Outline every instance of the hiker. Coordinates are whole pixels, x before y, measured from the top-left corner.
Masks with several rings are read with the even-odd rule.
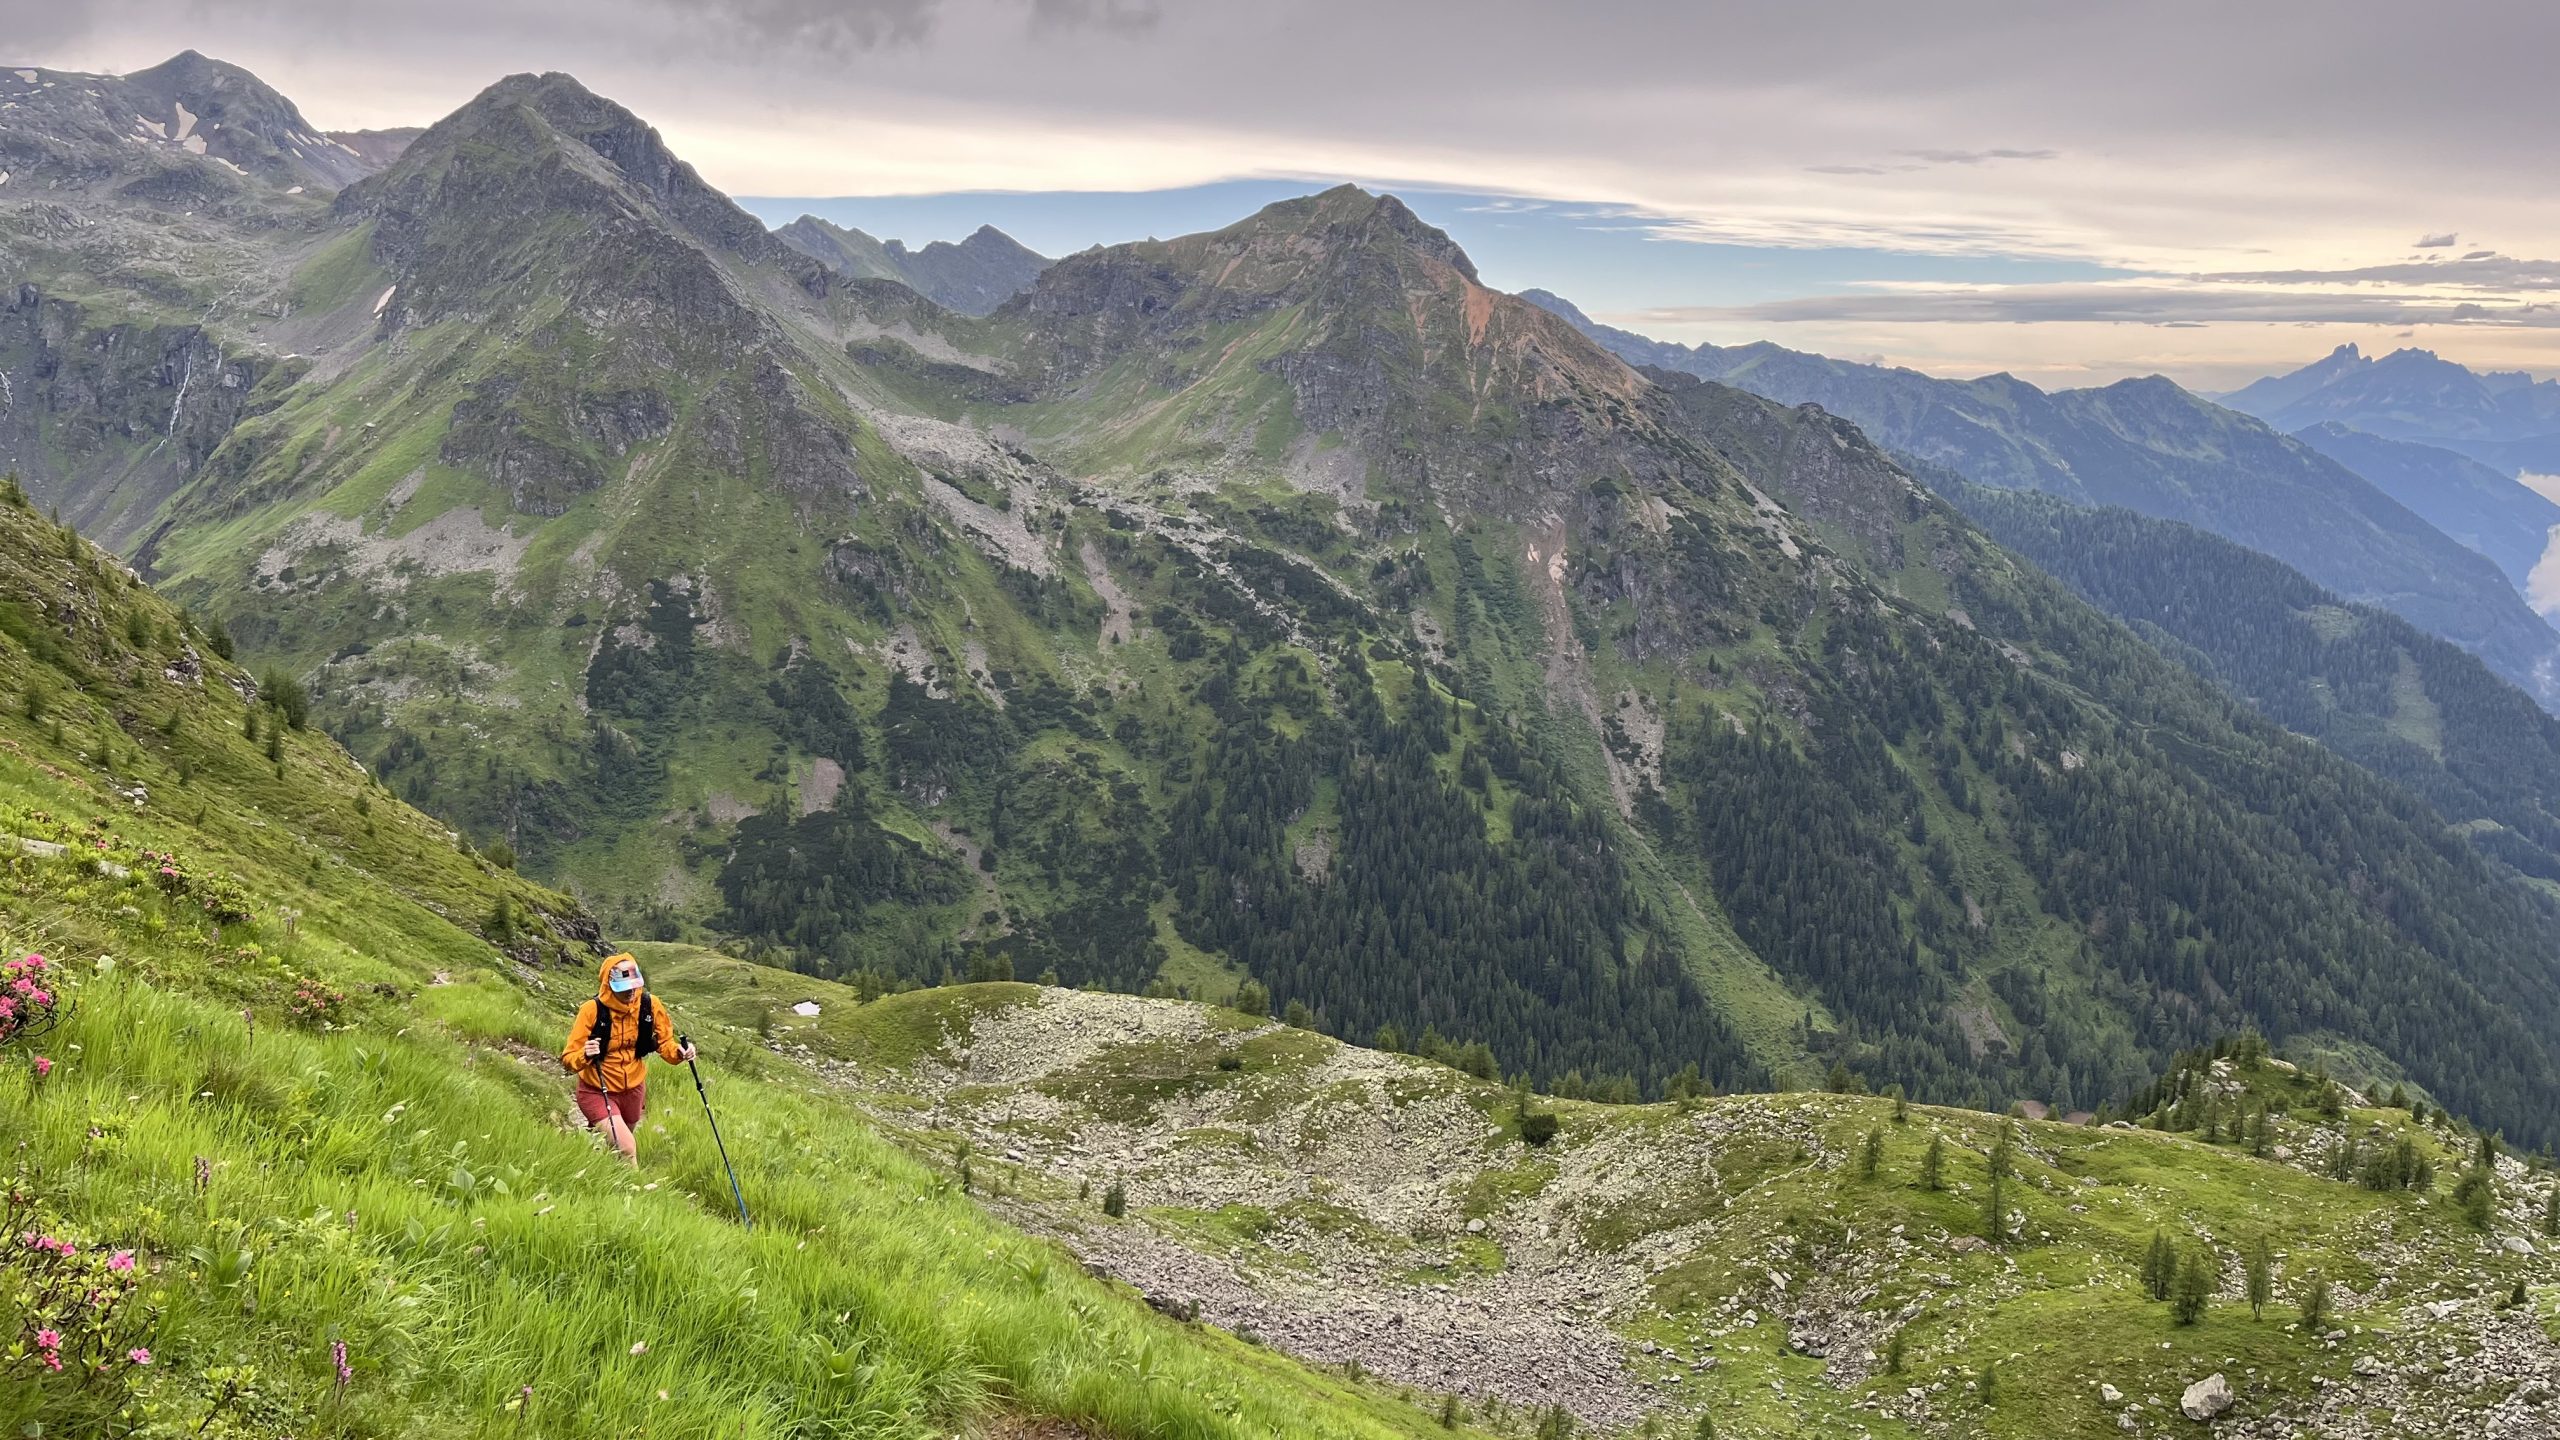
[[[619,1151],[636,1165],[636,1131],[643,1113],[645,1093],[645,1054],[652,1051],[666,1061],[681,1063],[692,1061],[695,1049],[681,1040],[666,1005],[648,994],[638,962],[628,953],[617,953],[602,962],[597,995],[581,1007],[561,1051],[562,1064],[579,1079],[575,1104],[590,1128],[605,1128]]]

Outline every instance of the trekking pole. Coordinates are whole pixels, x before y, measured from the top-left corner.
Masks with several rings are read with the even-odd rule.
[[[732,1185],[733,1193],[744,1227],[753,1228],[734,1168],[730,1161],[717,1125],[716,1116],[708,1099],[706,1086],[695,1061],[688,1059],[687,1064],[692,1074],[724,1166]],[[679,1033],[679,1044],[691,1049],[690,1037]]]

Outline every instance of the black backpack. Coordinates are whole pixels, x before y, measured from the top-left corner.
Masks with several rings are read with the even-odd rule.
[[[654,1015],[655,1007],[644,987],[638,994],[638,1022],[634,1060],[643,1060],[659,1048]],[[601,1077],[603,1060],[610,1053],[612,1018],[611,1009],[599,998],[596,1004],[596,1015],[591,1030],[591,1037],[599,1046],[595,1060],[598,1076]]]

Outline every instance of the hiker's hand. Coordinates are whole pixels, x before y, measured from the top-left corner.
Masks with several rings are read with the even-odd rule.
[[[584,1055],[591,1058],[596,1056],[600,1053],[601,1043],[591,1037],[585,1044],[583,1050]]]
[[[696,1047],[689,1043],[681,1045],[680,1062],[691,1063],[697,1055]]]

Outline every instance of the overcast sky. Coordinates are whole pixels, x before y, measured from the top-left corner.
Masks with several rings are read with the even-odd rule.
[[[651,119],[713,182],[741,196],[824,197],[1022,190],[1007,211],[1051,245],[1123,239],[1196,210],[1197,191],[1150,209],[1049,193],[1176,190],[1224,180],[1347,179],[1445,194],[1437,210],[1503,287],[1557,289],[1604,319],[1683,341],[1762,339],[1955,374],[2005,369],[2058,385],[2160,370],[2209,389],[2310,360],[2340,341],[2429,347],[2471,364],[2560,370],[2560,189],[2547,184],[2555,138],[2547,71],[2560,46],[2560,7],[2522,0],[2434,8],[2358,0],[2081,4],[1557,4],[1550,0],[76,0],[0,0],[0,62],[125,71],[189,47],[251,67],[333,129],[428,122],[507,71],[564,69]]]

